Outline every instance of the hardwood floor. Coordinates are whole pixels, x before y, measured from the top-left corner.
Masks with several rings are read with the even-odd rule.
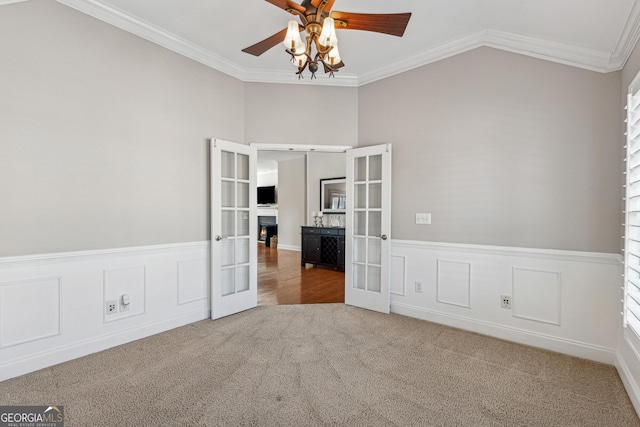
[[[335,303],[344,303],[344,273],[322,268],[301,266],[301,252],[279,249],[273,249],[257,242],[258,248],[258,305],[298,304]]]

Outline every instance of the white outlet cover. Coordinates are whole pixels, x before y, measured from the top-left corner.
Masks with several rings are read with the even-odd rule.
[[[431,213],[416,213],[415,222],[418,225],[427,225],[431,224]]]

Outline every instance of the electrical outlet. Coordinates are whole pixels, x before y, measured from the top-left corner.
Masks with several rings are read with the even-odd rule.
[[[415,216],[415,224],[422,225],[427,225],[431,224],[431,213],[416,213]]]
[[[106,302],[106,307],[105,305],[106,313],[107,315],[117,313],[118,309],[118,304],[116,300],[110,300]]]
[[[510,309],[511,309],[511,297],[506,295],[501,295],[501,308]]]
[[[423,291],[422,286],[422,282],[420,281],[415,281],[415,292],[420,293],[424,292]]]
[[[129,294],[123,294],[120,298],[120,311],[128,311],[130,308],[130,299]]]

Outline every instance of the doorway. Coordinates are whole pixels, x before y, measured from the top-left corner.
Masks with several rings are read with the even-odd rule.
[[[252,144],[258,147],[258,187],[277,186],[277,202],[269,205],[258,205],[258,212],[271,213],[277,216],[278,230],[278,242],[276,247],[263,243],[258,243],[258,305],[329,303],[344,303],[345,281],[344,272],[302,264],[300,227],[313,225],[312,212],[320,210],[320,180],[337,176],[345,176],[346,164],[345,151],[351,147],[316,147],[279,145]],[[328,226],[331,218],[325,218]]]

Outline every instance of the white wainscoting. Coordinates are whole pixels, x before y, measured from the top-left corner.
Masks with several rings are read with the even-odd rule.
[[[18,257],[0,258],[0,381],[203,319],[210,317],[208,276],[209,242],[200,242]],[[106,301],[116,301],[118,311],[109,315],[106,311]],[[123,306],[121,296],[128,294],[131,302],[128,307]]]
[[[392,244],[391,289],[391,312],[423,319],[509,340],[610,364],[615,364],[619,318],[621,256],[616,254],[593,253],[393,240]],[[511,296],[511,309],[501,308],[500,295]],[[422,292],[416,292],[416,282],[422,282]]]

